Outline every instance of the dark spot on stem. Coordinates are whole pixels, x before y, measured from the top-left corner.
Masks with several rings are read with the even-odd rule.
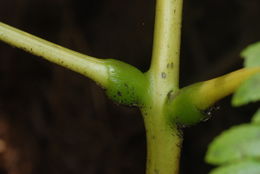
[[[166,74],[167,73],[163,72],[162,71],[161,76],[164,80],[166,78]]]
[[[149,157],[148,162],[149,163],[151,163],[151,159]]]
[[[168,100],[172,100],[173,92],[173,90],[170,90],[167,95]]]
[[[159,174],[160,173],[158,169],[154,169],[154,174]]]
[[[172,68],[174,68],[174,63],[172,62],[170,66]]]
[[[175,92],[172,90],[170,90],[167,95],[167,101],[170,102],[179,94],[179,92]]]
[[[179,142],[175,144],[177,145],[176,146],[180,148],[182,148],[182,144],[183,143]],[[180,135],[179,137],[181,137]]]

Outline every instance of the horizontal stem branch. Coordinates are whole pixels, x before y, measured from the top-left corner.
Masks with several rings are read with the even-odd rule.
[[[257,68],[244,68],[230,73],[220,77],[203,82],[202,82],[195,95],[196,95],[194,103],[197,107],[201,109],[205,109],[211,106],[218,101],[223,98],[233,93],[241,84],[242,83],[251,76],[259,72],[260,72],[260,67],[255,67]]]
[[[185,126],[195,124],[199,122],[207,117],[206,110],[216,103],[216,102],[225,97],[231,94],[246,80],[252,75],[256,74],[256,73],[260,72],[260,67],[255,68],[246,68],[238,70],[220,77],[215,78],[207,81],[196,83],[181,89],[177,95],[168,95],[167,101],[166,101],[164,110],[167,118],[172,124],[177,124]]]
[[[107,83],[108,75],[106,66],[105,61],[89,56],[82,54],[60,46],[20,30],[0,22],[0,40],[14,46],[24,50],[30,53],[41,57],[49,61],[57,64],[79,73],[95,81],[102,86],[106,87]]]

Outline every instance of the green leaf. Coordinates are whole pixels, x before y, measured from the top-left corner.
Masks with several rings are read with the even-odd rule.
[[[210,145],[206,155],[206,160],[208,163],[215,164],[217,165],[249,158],[255,158],[260,157],[260,127],[259,125],[249,124],[246,124],[242,125],[236,126],[224,132],[213,140],[213,141]]]
[[[256,160],[246,160],[244,161],[238,162],[227,165],[222,166],[211,171],[210,174],[260,174],[260,162]]]
[[[244,64],[245,67],[255,67],[260,66],[260,42],[258,42],[249,46],[245,49],[244,48],[244,52],[243,50],[241,54],[242,57],[246,58]]]
[[[232,99],[232,105],[235,106],[240,106],[246,104],[247,104],[250,102],[255,102],[260,100],[260,73],[258,73],[252,76],[247,80],[243,83],[242,84],[235,93]]]
[[[260,174],[260,107],[254,116],[253,116],[251,124],[247,124],[236,126],[224,132],[216,138],[210,145],[206,155],[206,161],[212,164],[221,165],[221,166],[211,171],[210,174]],[[240,106],[246,104],[250,102],[255,102],[260,100],[260,72],[248,78],[245,82],[244,81],[235,93],[232,99],[232,106]],[[244,66],[247,68],[256,67],[260,67],[260,41],[247,47],[240,55],[245,58]]]
[[[256,123],[260,124],[260,107],[254,115],[252,119],[253,124],[254,123]]]

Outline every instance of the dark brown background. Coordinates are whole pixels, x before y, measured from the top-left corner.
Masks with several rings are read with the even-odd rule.
[[[6,148],[0,152],[0,174],[110,174],[144,174],[146,149],[145,144],[145,134],[141,115],[137,109],[118,106],[106,98],[102,90],[89,80],[77,74],[2,43],[0,43],[0,139],[6,143]],[[138,67],[144,72],[148,69],[151,56],[155,0],[6,0],[0,0],[0,21],[4,22],[61,45],[96,57],[120,59]],[[218,76],[242,67],[242,61],[239,57],[240,50],[250,43],[260,40],[260,0],[184,0],[184,13],[181,62],[181,86]],[[214,113],[210,121],[185,129],[183,150],[181,162],[181,174],[191,173],[206,174],[212,166],[206,165],[203,160],[207,146],[214,136],[232,125],[247,121],[256,108],[256,104],[248,107],[234,108],[230,107],[230,97],[219,103],[220,110]]]

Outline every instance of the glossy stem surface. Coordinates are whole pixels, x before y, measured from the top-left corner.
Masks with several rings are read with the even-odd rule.
[[[178,130],[176,126],[171,126],[163,119],[159,119],[158,115],[152,109],[150,115],[149,112],[145,118],[146,127],[147,141],[147,157],[146,174],[179,174],[179,163],[182,141],[182,136],[180,130]]]
[[[173,95],[177,93],[179,89],[179,65],[180,43],[181,31],[182,9],[182,0],[157,0],[156,5],[154,40],[151,65],[147,74],[149,83],[148,92],[150,99],[145,108],[142,108],[142,112],[144,117],[147,136],[147,167],[146,174],[177,174],[179,170],[180,151],[182,139],[179,131],[176,126],[168,121],[164,112],[163,108],[168,95]]]
[[[30,53],[41,57],[49,61],[57,64],[79,73],[90,78],[95,81],[102,86],[106,87],[108,78],[107,69],[103,60],[82,54],[60,46],[25,32],[0,22],[0,40],[1,40],[13,46],[17,47],[26,51]]]

